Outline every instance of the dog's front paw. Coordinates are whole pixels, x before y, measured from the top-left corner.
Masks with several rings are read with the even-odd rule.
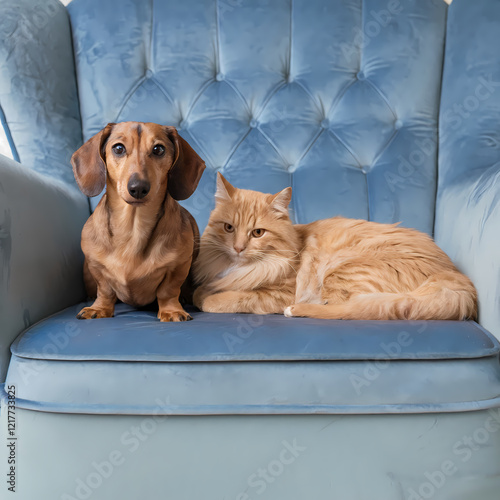
[[[158,319],[162,322],[174,322],[189,321],[193,319],[190,315],[183,310],[177,311],[158,311]]]
[[[76,315],[77,319],[89,319],[106,318],[113,317],[114,313],[113,310],[105,309],[101,309],[90,307],[85,307]]]

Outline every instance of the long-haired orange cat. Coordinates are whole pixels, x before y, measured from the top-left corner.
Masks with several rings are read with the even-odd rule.
[[[392,224],[383,224],[337,217],[302,225],[292,225],[287,209],[291,198],[291,187],[273,195],[235,188],[218,173],[216,204],[201,240],[200,253],[195,265],[195,279],[200,285],[194,296],[195,305],[206,312],[283,313],[287,316],[302,316],[318,318],[379,320],[396,319],[431,319],[452,320],[475,319],[477,312],[477,293],[471,281],[458,271],[446,254],[426,234]]]

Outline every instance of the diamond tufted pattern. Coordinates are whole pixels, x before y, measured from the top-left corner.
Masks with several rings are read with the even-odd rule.
[[[74,0],[69,6],[75,48],[81,110],[85,140],[109,122],[125,120],[151,121],[174,125],[206,161],[208,167],[196,193],[185,204],[204,228],[213,202],[216,170],[240,187],[274,192],[292,184],[294,191],[292,206],[297,223],[338,215],[405,224],[432,233],[436,183],[436,141],[446,8],[442,1],[354,0],[164,0]]]
[[[215,171],[222,170],[235,184],[270,191],[294,185],[293,212],[298,222],[337,214],[383,221],[398,221],[432,233],[436,187],[437,113],[440,108],[440,163],[435,239],[476,283],[480,299],[480,321],[500,338],[499,296],[500,138],[498,131],[500,68],[498,61],[500,2],[496,0],[455,0],[449,10],[442,96],[440,100],[446,8],[442,0],[73,0],[69,16],[57,0],[0,0],[0,36],[0,61],[0,115],[21,165],[0,157],[0,382],[16,386],[16,404],[23,434],[20,470],[32,480],[19,483],[19,498],[73,498],[85,490],[95,499],[157,498],[160,490],[169,498],[233,498],[246,496],[245,481],[266,456],[278,459],[281,438],[306,450],[295,474],[291,467],[267,493],[274,499],[331,497],[333,483],[340,498],[398,498],[422,492],[428,463],[444,463],[455,440],[485,426],[488,408],[498,410],[498,346],[484,329],[471,322],[427,322],[423,323],[289,321],[281,316],[214,315],[198,312],[192,323],[162,325],[153,312],[118,309],[115,318],[81,323],[74,320],[75,306],[53,315],[82,296],[80,230],[89,213],[87,199],[74,189],[68,155],[85,140],[110,120],[151,120],[176,125],[209,164],[198,191],[186,203],[203,228],[213,201]],[[436,496],[498,499],[500,439],[496,433]],[[118,445],[128,460],[98,487],[87,472],[112,460]],[[154,423],[153,436],[130,456],[130,429]],[[370,360],[383,361],[397,357],[365,385]],[[195,477],[209,478],[194,489],[186,482],[186,469]],[[158,413],[169,416],[166,425],[156,425]],[[39,449],[52,448],[41,463]],[[359,486],[360,456],[365,482]]]
[[[436,129],[443,51],[445,7],[441,2],[430,1],[318,0],[211,0],[163,1],[75,0],[68,6],[72,21],[84,135],[90,137],[110,121],[127,120],[152,121],[174,125],[207,162],[207,170],[195,195],[185,203],[203,229],[212,205],[217,169],[240,187],[274,192],[291,184],[295,190],[292,205],[297,223],[340,214],[385,222],[399,222],[432,233],[436,179]]]

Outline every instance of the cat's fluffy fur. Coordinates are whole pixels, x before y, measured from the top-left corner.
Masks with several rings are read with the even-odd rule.
[[[477,294],[471,281],[458,271],[446,254],[426,234],[392,224],[383,224],[338,217],[302,225],[292,225],[287,211],[292,189],[287,188],[275,195],[234,188],[218,173],[216,204],[201,240],[200,253],[195,265],[195,279],[200,285],[195,293],[194,302],[200,309],[210,312],[283,313],[288,316],[302,316],[332,319],[461,319],[474,319],[477,314]]]

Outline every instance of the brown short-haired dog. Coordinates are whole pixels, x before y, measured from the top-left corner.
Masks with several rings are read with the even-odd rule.
[[[83,308],[76,318],[85,319],[113,317],[116,299],[135,306],[147,305],[157,299],[159,307],[158,318],[162,321],[183,321],[191,319],[179,302],[180,289],[188,275],[192,261],[196,257],[199,234],[195,219],[175,201],[186,199],[194,192],[205,167],[204,162],[174,128],[150,123],[125,122],[116,124],[110,123],[73,154],[71,161],[76,180],[82,192],[88,196],[97,196],[106,187],[105,194],[83,228],[81,244],[85,255],[84,276],[89,296],[98,296],[92,306]]]

